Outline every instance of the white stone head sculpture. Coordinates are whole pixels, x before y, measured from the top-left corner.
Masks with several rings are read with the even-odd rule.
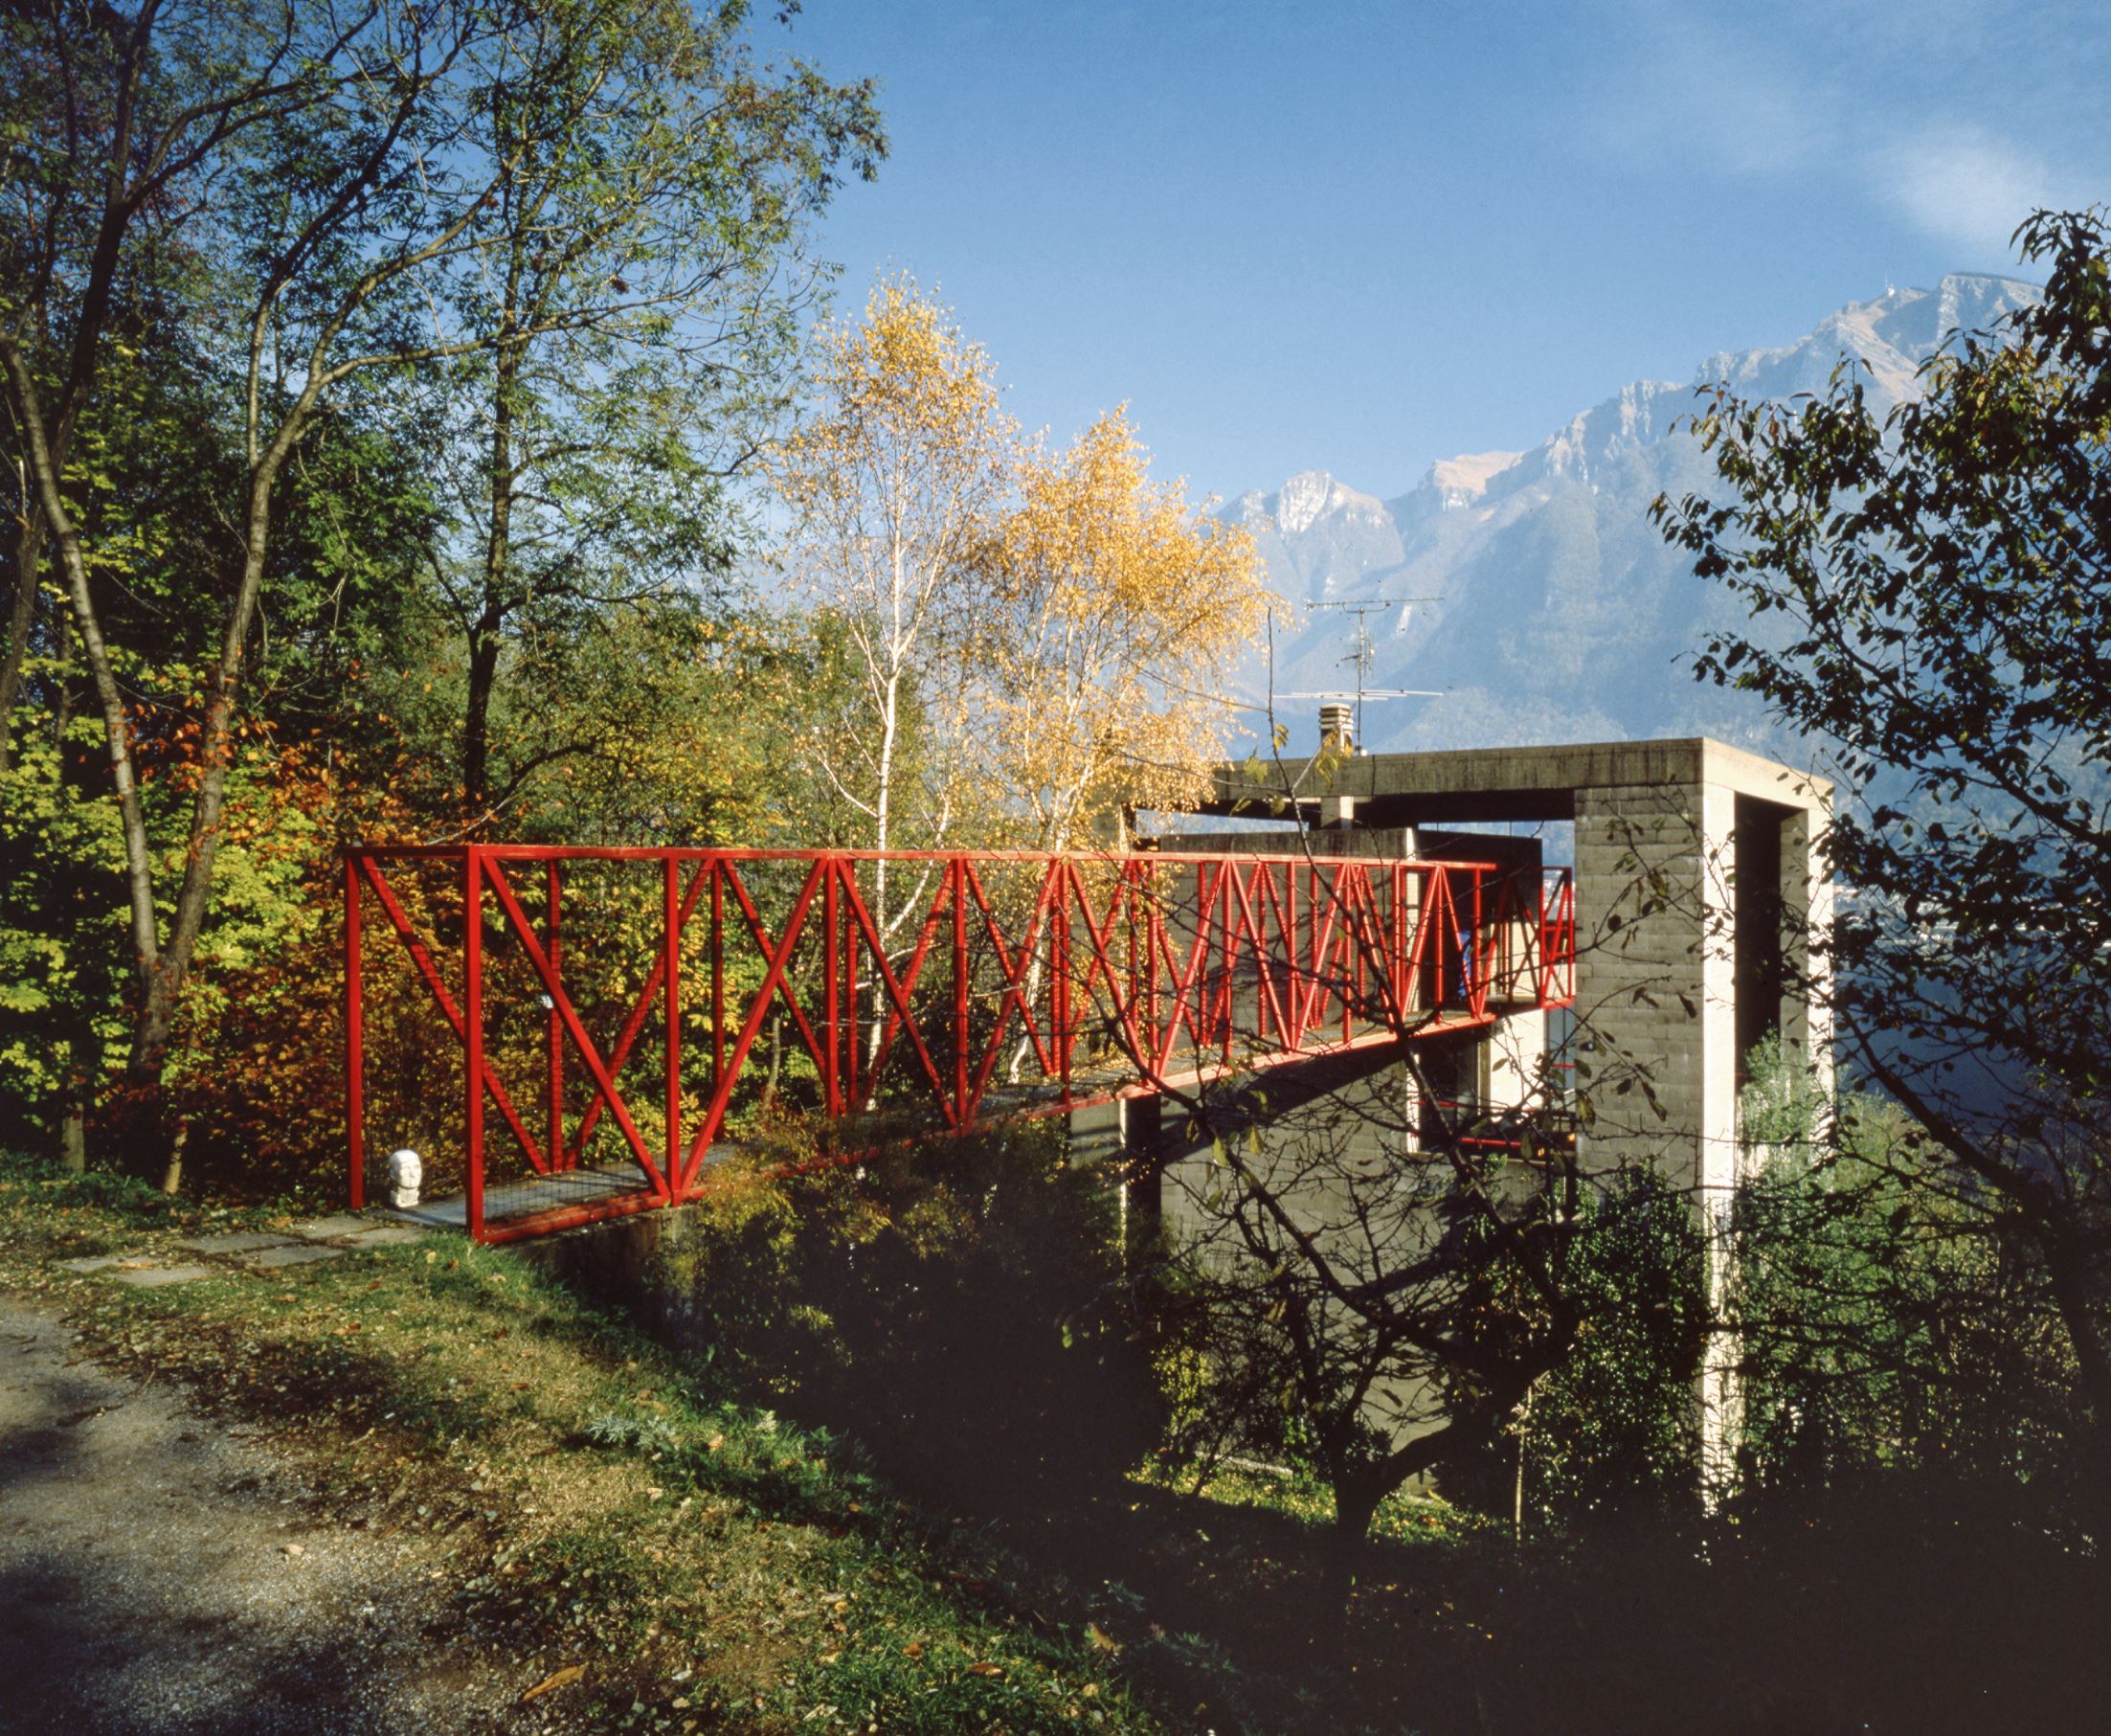
[[[390,1202],[393,1207],[403,1210],[418,1206],[423,1165],[417,1154],[414,1149],[402,1148],[393,1153],[389,1161]]]

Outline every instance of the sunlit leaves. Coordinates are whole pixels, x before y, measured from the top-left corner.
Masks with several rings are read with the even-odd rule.
[[[1099,418],[1060,454],[1029,452],[1018,465],[1018,503],[998,529],[995,597],[977,664],[987,674],[991,777],[1014,793],[1036,843],[1060,849],[1075,839],[1081,819],[1113,804],[1174,806],[1195,795],[1219,756],[1229,707],[1220,695],[1241,655],[1255,643],[1272,600],[1251,536],[1242,528],[1196,514],[1179,485],[1152,483],[1142,447],[1122,410]]]

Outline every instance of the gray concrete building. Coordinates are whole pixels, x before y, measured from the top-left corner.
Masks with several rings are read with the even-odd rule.
[[[1726,1211],[1748,1160],[1738,1123],[1743,1063],[1756,1045],[1777,1034],[1826,1075],[1830,1068],[1823,935],[1830,909],[1823,850],[1832,791],[1827,781],[1709,738],[1394,755],[1329,754],[1318,758],[1221,766],[1202,812],[1246,823],[1249,847],[1502,861],[1536,867],[1542,843],[1572,839],[1576,930],[1575,998],[1568,1018],[1522,1009],[1483,1027],[1471,1053],[1433,1056],[1461,1090],[1493,1112],[1538,1096],[1547,1079],[1573,1076],[1579,1161],[1588,1171],[1648,1165],[1689,1195],[1710,1237],[1712,1292],[1727,1280]],[[1726,1341],[1712,1344],[1702,1378],[1704,1477],[1724,1479],[1738,1432],[1738,1401]],[[1400,1119],[1412,1139],[1412,1107]]]
[[[1572,824],[1578,934],[1574,1060],[1588,1113],[1581,1142],[1596,1162],[1647,1161],[1704,1196],[1734,1185],[1739,1159],[1737,1106],[1742,1057],[1775,1032],[1824,1069],[1830,1040],[1822,1019],[1824,950],[1811,944],[1829,913],[1829,884],[1821,854],[1832,791],[1825,780],[1708,738],[1365,755],[1220,767],[1203,813],[1264,822],[1253,847],[1282,847],[1297,821],[1353,847],[1422,855],[1516,853],[1520,840],[1474,832],[1490,823]],[[1490,1039],[1513,1056],[1529,1053],[1539,1032],[1497,1029]]]

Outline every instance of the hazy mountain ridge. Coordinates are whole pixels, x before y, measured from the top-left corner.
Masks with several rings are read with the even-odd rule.
[[[1248,491],[1223,510],[1255,531],[1277,591],[1302,605],[1367,598],[1419,598],[1369,618],[1377,648],[1368,686],[1445,689],[1447,698],[1371,703],[1365,732],[1372,748],[1411,749],[1702,733],[1787,753],[1751,704],[1691,680],[1691,656],[1708,630],[1741,619],[1732,599],[1696,577],[1647,519],[1658,493],[1711,492],[1715,475],[1693,440],[1673,429],[1701,404],[1697,388],[1719,380],[1745,398],[1822,392],[1842,357],[1866,365],[1865,389],[1880,413],[1912,393],[1916,371],[1957,328],[1985,329],[2037,296],[2033,286],[2003,277],[1951,275],[1932,290],[1900,289],[1838,310],[1790,345],[1720,352],[1702,361],[1691,382],[1637,381],[1573,417],[1531,452],[1472,454],[1438,462],[1407,492],[1382,501],[1318,470],[1294,474],[1275,492]],[[1310,609],[1302,625],[1276,645],[1276,691],[1354,688],[1352,619],[1337,609]],[[1314,701],[1283,701],[1277,713],[1299,748],[1315,738]],[[1267,689],[1267,670],[1254,667],[1248,681],[1256,698]]]

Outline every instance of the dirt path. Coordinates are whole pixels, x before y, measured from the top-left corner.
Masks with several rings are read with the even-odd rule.
[[[446,1732],[544,1727],[555,1706],[514,1709],[523,1687],[514,1671],[426,1635],[445,1615],[448,1588],[437,1550],[424,1538],[378,1537],[319,1516],[293,1462],[186,1410],[177,1392],[116,1376],[84,1361],[70,1327],[0,1296],[0,1731],[263,1736],[267,1732]]]

